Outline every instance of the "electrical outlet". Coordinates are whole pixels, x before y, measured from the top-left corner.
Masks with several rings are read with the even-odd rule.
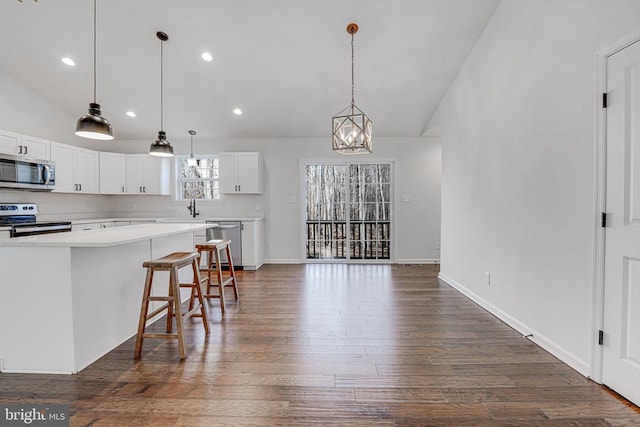
[[[491,283],[491,273],[489,272],[485,272],[484,282],[486,285],[490,285]]]

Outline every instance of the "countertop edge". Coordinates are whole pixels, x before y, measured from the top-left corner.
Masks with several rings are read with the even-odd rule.
[[[12,238],[0,239],[0,247],[67,247],[71,248],[78,247],[90,247],[99,248],[110,247],[179,234],[187,232],[192,232],[210,227],[210,224],[165,223],[161,224],[143,224],[103,229],[76,231]]]

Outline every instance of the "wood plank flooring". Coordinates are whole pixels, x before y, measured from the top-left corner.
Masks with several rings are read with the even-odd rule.
[[[71,426],[498,426],[623,426],[640,425],[640,409],[580,375],[437,279],[438,266],[362,265],[266,265],[256,272],[242,272],[238,275],[241,298],[239,304],[228,298],[227,313],[222,317],[217,300],[211,300],[209,310],[211,334],[205,338],[200,318],[187,320],[187,360],[180,362],[176,341],[145,339],[141,361],[133,360],[134,337],[77,375],[0,374],[0,403],[71,404]],[[162,320],[151,327],[160,330]]]

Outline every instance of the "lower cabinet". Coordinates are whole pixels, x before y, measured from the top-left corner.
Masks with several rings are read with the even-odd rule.
[[[84,230],[88,230],[104,228],[110,228],[115,226],[115,221],[104,221],[102,222],[96,222],[84,223],[72,224],[72,231]]]
[[[241,226],[242,232],[241,236],[242,242],[242,262],[244,270],[256,270],[262,266],[264,262],[264,220],[256,220],[254,221],[245,221],[241,222]]]

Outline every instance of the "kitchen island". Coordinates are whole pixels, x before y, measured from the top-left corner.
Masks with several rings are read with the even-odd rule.
[[[136,334],[142,294],[146,271],[142,266],[144,261],[161,257],[171,252],[194,251],[194,233],[212,224],[142,224],[111,228],[0,239],[1,296],[0,301],[0,372],[43,373],[76,373]],[[181,282],[189,282],[192,278],[191,269],[185,269],[179,273]],[[163,277],[160,271],[154,279],[163,293],[162,283],[168,283],[168,274]]]

